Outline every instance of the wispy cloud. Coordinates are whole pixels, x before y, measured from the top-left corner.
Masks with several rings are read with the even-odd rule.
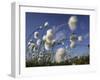
[[[66,39],[66,35],[61,31],[57,33],[56,32],[55,39],[56,40],[60,41],[61,40]]]
[[[88,33],[84,35],[84,39],[87,39],[89,37],[89,33]]]

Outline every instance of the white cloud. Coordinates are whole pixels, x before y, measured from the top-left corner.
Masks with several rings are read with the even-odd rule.
[[[71,16],[69,19],[68,24],[71,31],[74,31],[76,29],[77,25],[77,16]]]
[[[66,35],[61,31],[60,30],[57,34],[56,32],[55,39],[55,40],[60,41],[64,39],[66,39]]]

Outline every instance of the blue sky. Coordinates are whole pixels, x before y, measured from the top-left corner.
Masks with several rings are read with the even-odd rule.
[[[85,54],[89,53],[89,48],[87,46],[89,43],[89,15],[79,15],[75,14],[77,15],[73,14],[75,15],[71,14],[60,14],[44,13],[40,13],[26,12],[26,43],[31,39],[33,39],[33,35],[34,31],[39,31],[37,32],[41,33],[41,39],[43,35],[46,34],[46,30],[51,28],[55,30],[56,31],[55,36],[55,38],[59,39],[63,38],[64,35],[65,37],[69,40],[65,41],[65,45],[68,46],[70,44],[69,39],[70,33],[71,35],[71,30],[70,30],[68,25],[68,21],[71,16],[77,16],[78,20],[77,28],[74,32],[78,37],[79,35],[83,36],[83,41],[81,43],[77,42],[76,41],[77,47],[75,47],[75,48],[71,50],[72,55],[78,55]],[[49,27],[44,31],[45,30],[39,30],[41,29],[35,30],[41,26],[43,26],[45,22],[48,22],[49,23]]]

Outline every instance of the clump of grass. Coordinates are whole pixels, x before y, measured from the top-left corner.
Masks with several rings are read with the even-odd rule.
[[[37,59],[35,60],[26,61],[26,67],[33,67],[46,66],[56,66],[69,65],[74,65],[72,64],[76,65],[89,64],[90,61],[89,56],[81,56],[79,59],[76,55],[76,57],[74,57],[65,61],[63,61],[59,63],[48,61],[44,61],[38,62]]]

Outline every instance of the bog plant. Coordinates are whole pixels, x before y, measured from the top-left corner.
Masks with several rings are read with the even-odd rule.
[[[69,27],[69,28],[71,31],[71,33],[69,39],[70,43],[67,47],[65,44],[65,41],[68,40],[66,37],[63,37],[60,39],[59,40],[55,38],[55,32],[53,28],[49,28],[49,23],[47,22],[44,23],[44,25],[37,27],[37,28],[32,34],[33,38],[30,38],[26,41],[28,41],[26,44],[26,66],[28,67],[41,66],[45,66],[60,65],[70,65],[77,64],[75,65],[80,64],[88,64],[89,62],[89,54],[88,56],[74,57],[70,57],[70,55],[69,50],[70,50],[76,47],[77,45],[76,46],[76,41],[82,42],[83,40],[82,36],[80,35],[81,36],[77,36],[74,32],[77,27],[77,23],[78,21],[77,16],[71,16],[69,19],[68,23]],[[42,34],[37,31],[40,30],[46,31],[46,34],[40,35]],[[64,47],[59,47],[55,49],[53,48],[58,46],[61,45]],[[42,37],[42,38],[40,37],[41,35]],[[63,31],[62,32],[63,34]]]

